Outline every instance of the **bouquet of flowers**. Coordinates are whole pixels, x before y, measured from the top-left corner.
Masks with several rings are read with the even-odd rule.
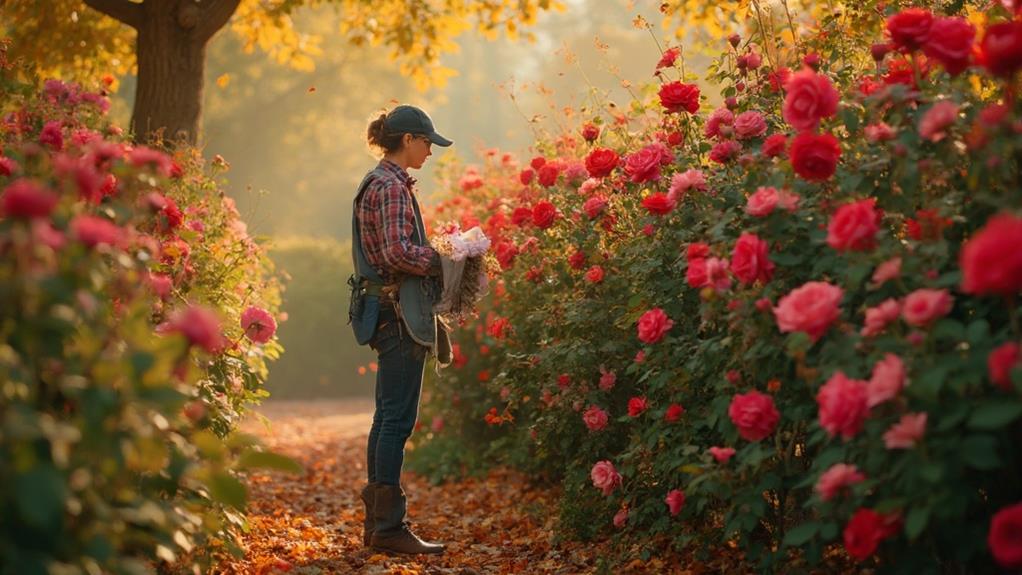
[[[431,242],[434,249],[440,254],[443,271],[443,287],[441,297],[434,305],[434,312],[443,320],[449,323],[457,322],[476,315],[476,304],[487,293],[488,283],[488,269],[492,267],[492,256],[488,256],[490,241],[478,226],[462,232],[458,224],[454,223],[441,227],[441,233],[433,238]]]

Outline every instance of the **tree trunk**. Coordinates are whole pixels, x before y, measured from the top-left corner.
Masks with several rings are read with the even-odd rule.
[[[131,129],[137,141],[149,141],[162,138],[170,142],[184,141],[190,144],[197,143],[203,90],[206,39],[197,37],[195,23],[179,17],[181,5],[194,4],[189,0],[168,1],[158,0],[146,2],[143,6],[145,14],[138,30],[136,48],[138,67],[138,79],[131,124]],[[186,25],[191,22],[191,27],[182,26],[182,19]]]
[[[163,140],[169,143],[183,142],[194,145],[198,142],[204,78],[205,48],[211,37],[225,25],[241,0],[149,0],[139,3],[128,0],[84,0],[88,6],[137,29],[136,48],[138,81],[130,127],[135,141],[146,142]]]

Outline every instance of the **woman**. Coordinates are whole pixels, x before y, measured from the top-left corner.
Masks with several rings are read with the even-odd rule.
[[[355,199],[353,215],[353,248],[357,279],[353,287],[361,296],[351,315],[360,344],[365,341],[378,353],[374,416],[367,447],[368,484],[360,493],[366,508],[364,544],[378,551],[412,554],[444,552],[444,545],[421,541],[405,524],[406,498],[399,484],[405,446],[417,417],[423,370],[427,353],[436,342],[436,324],[430,296],[436,292],[441,272],[440,257],[427,241],[409,169],[419,169],[431,154],[431,144],[447,147],[453,142],[437,134],[429,117],[417,107],[402,105],[370,122],[368,129],[368,145],[383,155],[378,165],[366,176]]]

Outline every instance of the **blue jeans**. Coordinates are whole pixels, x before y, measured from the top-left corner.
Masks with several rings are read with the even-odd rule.
[[[376,332],[369,344],[378,353],[378,365],[375,394],[375,410],[367,448],[368,482],[394,485],[400,485],[400,475],[403,463],[405,444],[412,432],[417,418],[423,371],[427,349],[413,340],[397,316],[393,306],[382,305]]]

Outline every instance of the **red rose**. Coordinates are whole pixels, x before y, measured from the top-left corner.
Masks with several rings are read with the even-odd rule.
[[[690,287],[697,288],[701,288],[709,284],[709,278],[706,258],[696,258],[689,260],[686,272],[686,281]]]
[[[727,412],[732,422],[737,428],[742,438],[754,442],[762,440],[772,434],[780,418],[771,396],[753,390],[745,394],[735,394]]]
[[[784,134],[774,134],[767,137],[764,141],[761,148],[761,153],[765,156],[771,158],[781,156],[784,152],[787,145],[787,136]]]
[[[218,353],[227,343],[221,332],[220,320],[213,309],[196,306],[190,306],[174,313],[166,323],[160,325],[156,330],[160,333],[180,333],[193,345],[201,347],[210,353]]]
[[[529,185],[534,177],[535,173],[532,169],[526,168],[520,172],[519,176],[519,180],[522,185]]]
[[[617,153],[609,149],[596,148],[586,157],[585,164],[586,168],[590,176],[596,178],[600,178],[608,176],[618,164],[619,160]]]
[[[586,123],[583,128],[581,134],[584,140],[591,142],[597,139],[600,133],[600,129],[592,123]]]
[[[1010,391],[1012,387],[1012,370],[1018,365],[1020,357],[1020,347],[1018,343],[1014,342],[1008,342],[994,349],[988,356],[987,362],[989,377],[994,384],[1006,391]]]
[[[59,196],[47,188],[34,181],[22,178],[14,181],[5,188],[0,199],[0,209],[6,217],[31,219],[48,217],[59,202]]]
[[[744,284],[752,284],[758,280],[765,283],[771,280],[775,265],[769,260],[767,243],[754,234],[750,233],[742,233],[734,248],[731,259],[730,267],[735,276]]]
[[[551,203],[547,201],[540,201],[533,207],[532,216],[533,224],[542,229],[546,229],[550,227],[557,218],[558,214],[556,207]]]
[[[606,198],[597,195],[587,199],[583,206],[583,210],[590,219],[594,219],[604,212],[608,204],[608,202]]]
[[[502,241],[497,244],[494,249],[495,256],[502,270],[508,270],[513,264],[514,260],[518,253],[518,249],[516,245],[510,242]]]
[[[940,62],[949,74],[954,76],[965,70],[969,65],[975,33],[975,27],[965,19],[960,17],[942,17],[934,21],[923,48],[927,56]]]
[[[673,66],[680,53],[680,49],[676,47],[665,50],[661,58],[656,65],[657,70],[661,69],[661,68]]]
[[[517,207],[512,213],[511,220],[514,225],[520,226],[524,226],[531,223],[533,210],[527,207]]]
[[[684,412],[684,408],[680,405],[676,403],[672,403],[668,408],[665,413],[664,419],[668,422],[673,422],[677,421]]]
[[[1022,242],[1022,219],[1010,214],[1004,213],[990,218],[982,229],[966,242],[960,253],[960,265],[963,277],[961,287],[963,292],[978,295],[996,294],[1010,296],[1022,290],[1022,250],[1018,249]]]
[[[808,132],[802,132],[793,139],[789,152],[790,159],[795,173],[807,181],[826,181],[835,173],[837,164],[842,152],[837,139],[832,134],[815,134]]]
[[[892,43],[896,48],[902,48],[909,51],[920,48],[925,44],[934,21],[934,16],[930,11],[920,8],[909,8],[891,16],[887,20],[887,30],[891,37]]]
[[[645,343],[652,344],[659,342],[672,327],[674,323],[661,308],[653,308],[643,314],[639,320],[637,325],[639,339]]]
[[[530,164],[533,170],[538,170],[546,164],[546,160],[543,156],[538,156],[531,159]]]
[[[631,397],[628,403],[628,415],[632,417],[636,417],[642,414],[647,409],[648,405],[647,399],[644,397]]]
[[[92,247],[99,245],[117,245],[121,240],[124,230],[111,221],[98,216],[78,215],[71,220],[70,227],[75,238],[87,246]]]
[[[693,84],[685,84],[679,81],[675,81],[663,85],[659,91],[659,97],[662,105],[666,108],[669,113],[675,113],[683,111],[693,114],[697,112],[699,108],[699,102],[700,92],[698,86]]]
[[[894,516],[880,514],[873,510],[863,508],[856,511],[844,529],[843,536],[845,547],[849,554],[858,561],[864,561],[873,555],[881,541],[896,533],[898,521]]]
[[[569,265],[572,269],[579,270],[585,267],[587,259],[585,253],[581,251],[575,251],[568,259]]]
[[[875,199],[870,198],[843,205],[837,211],[828,224],[827,244],[838,251],[862,251],[871,250],[875,245],[875,237],[878,230],[880,215],[875,208]]]
[[[602,267],[598,265],[594,265],[587,271],[585,275],[585,279],[591,283],[599,283],[603,281],[605,273]]]
[[[1005,77],[1011,77],[1022,65],[1022,22],[1018,20],[991,25],[986,31],[980,45],[979,60],[992,74]]]
[[[538,180],[541,185],[545,187],[552,187],[556,182],[560,172],[557,166],[548,163],[541,167],[538,172]]]
[[[838,91],[827,76],[819,74],[807,68],[791,76],[785,86],[787,92],[782,110],[784,119],[793,127],[799,131],[815,129],[821,119],[832,116],[836,113],[839,99]]]
[[[667,194],[661,192],[657,192],[651,194],[642,200],[642,206],[648,210],[651,214],[658,215],[665,215],[669,213],[675,208],[676,204],[674,200],[670,199]]]
[[[1012,569],[1022,567],[1022,503],[1017,503],[1001,509],[993,516],[988,537],[988,544],[994,558],[1001,567]]]
[[[693,242],[688,245],[686,251],[686,258],[690,263],[692,260],[705,258],[710,255],[710,250],[708,245],[703,242]]]

